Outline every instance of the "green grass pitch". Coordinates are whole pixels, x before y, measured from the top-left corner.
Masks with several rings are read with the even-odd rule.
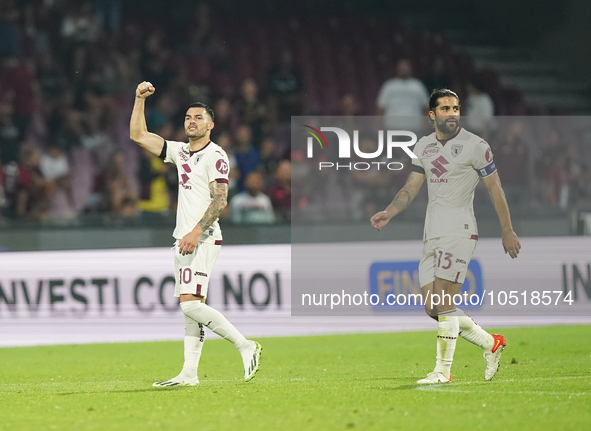
[[[347,430],[351,429],[392,430],[469,430],[486,429],[521,430],[582,430],[591,427],[591,326],[560,326],[539,328],[502,329],[509,343],[501,361],[501,369],[493,381],[484,382],[484,363],[480,349],[462,340],[458,341],[453,369],[453,384],[417,387],[414,382],[433,370],[435,351],[435,332],[372,334],[259,339],[263,346],[262,366],[254,381],[243,383],[240,357],[231,344],[223,340],[209,340],[205,343],[199,371],[201,386],[192,388],[152,389],[152,382],[174,377],[182,364],[182,342],[82,345],[0,349],[0,430],[215,430]]]

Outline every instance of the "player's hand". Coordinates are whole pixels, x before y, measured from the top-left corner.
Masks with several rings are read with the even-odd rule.
[[[139,98],[144,99],[148,97],[153,94],[154,94],[155,90],[154,86],[149,82],[143,81],[145,82],[140,83],[137,88],[136,91],[136,97]]]
[[[509,254],[512,259],[517,257],[521,249],[521,245],[517,236],[513,230],[502,235],[502,242],[505,254]]]
[[[370,221],[372,225],[376,230],[380,231],[382,227],[386,225],[388,223],[391,218],[386,211],[381,211],[372,216],[370,220]]]
[[[195,229],[184,236],[179,243],[178,247],[179,249],[179,253],[184,256],[185,255],[190,254],[194,252],[196,248],[202,233],[201,229],[197,226]]]

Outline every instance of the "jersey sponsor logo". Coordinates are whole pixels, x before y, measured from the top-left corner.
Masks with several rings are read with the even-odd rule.
[[[189,159],[184,153],[181,149],[178,153],[180,158],[182,161],[187,162]]]
[[[216,168],[222,175],[226,175],[228,173],[229,169],[228,164],[223,159],[219,159],[216,163]]]
[[[194,274],[195,276],[208,277],[207,273],[196,271]]]
[[[485,157],[488,163],[491,163],[493,159],[493,157],[492,150],[489,148],[486,150]]]
[[[451,153],[453,157],[457,156],[461,153],[463,149],[463,145],[461,144],[453,144],[451,148]]]
[[[431,162],[433,166],[433,167],[430,171],[439,178],[440,177],[445,173],[449,171],[442,165],[446,165],[450,163],[443,157],[445,156],[441,156]]]
[[[428,145],[427,145],[423,151],[422,154],[423,157],[429,157],[433,156],[439,152],[439,148],[437,147],[437,143],[432,143]]]

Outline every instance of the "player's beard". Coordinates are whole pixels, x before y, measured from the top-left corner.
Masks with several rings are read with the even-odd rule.
[[[454,118],[455,121],[447,121],[451,119],[447,117],[444,118],[438,119],[437,120],[437,124],[439,131],[446,135],[452,135],[456,133],[458,129],[459,125],[459,119]]]
[[[191,130],[187,129],[186,132],[187,137],[191,139],[200,139],[206,136],[207,132],[207,130],[205,127],[202,131],[198,128],[194,129],[196,130]]]

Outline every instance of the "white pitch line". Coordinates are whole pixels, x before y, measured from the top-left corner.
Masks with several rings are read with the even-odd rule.
[[[483,381],[470,381],[466,382],[450,383],[445,384],[428,386],[419,386],[415,389],[425,391],[455,392],[460,393],[486,393],[491,394],[495,393],[504,394],[525,394],[548,395],[559,395],[580,396],[591,395],[589,392],[566,392],[544,391],[522,391],[500,390],[465,390],[453,388],[460,386],[467,386],[473,384],[483,384]],[[591,378],[591,374],[584,376],[572,376],[531,378],[521,379],[516,379],[494,380],[496,381],[485,383],[488,384],[496,384],[508,382],[538,381],[553,380],[580,379],[586,379]]]
[[[536,391],[516,391],[494,390],[490,391],[478,390],[467,390],[457,389],[453,388],[449,389],[444,386],[430,386],[426,387],[422,386],[416,388],[419,390],[426,391],[445,392],[468,393],[476,393],[499,394],[524,394],[547,395],[559,395],[578,396],[591,395],[591,393],[587,393],[583,392],[582,393],[560,392]]]

